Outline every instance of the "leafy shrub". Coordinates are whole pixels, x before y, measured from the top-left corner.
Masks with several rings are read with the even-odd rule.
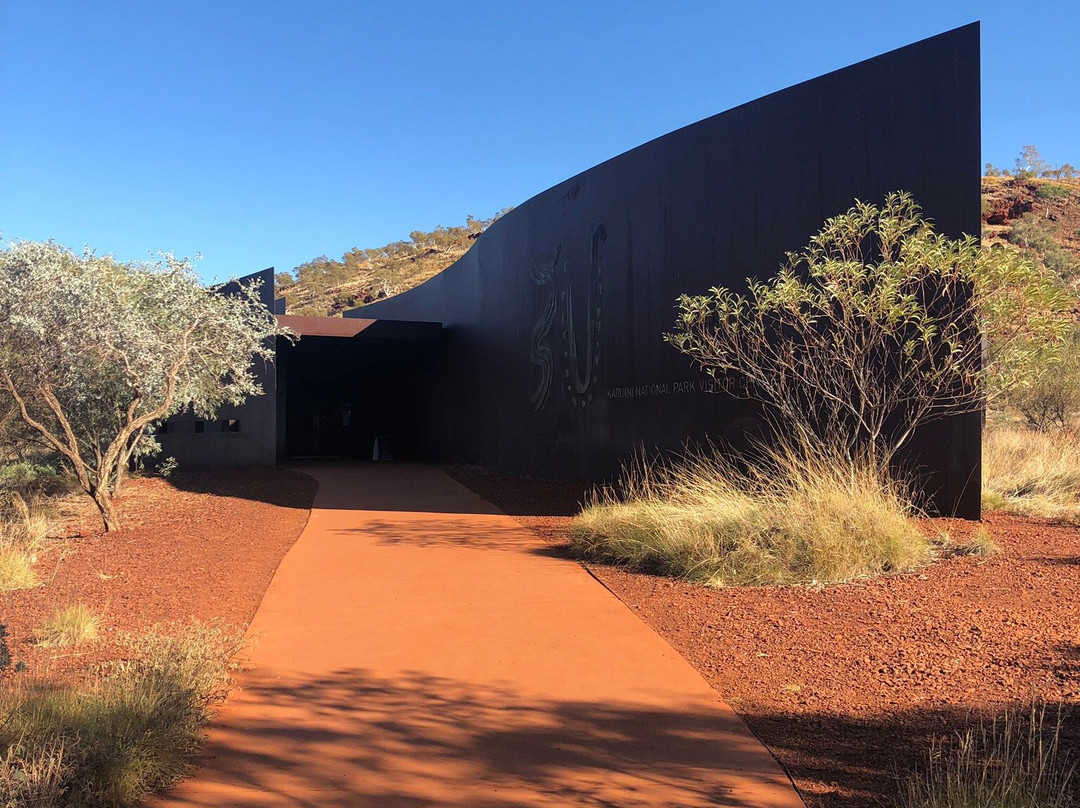
[[[1046,266],[1064,278],[1069,278],[1080,272],[1080,262],[1060,245],[1056,238],[1056,229],[1052,222],[1028,211],[1015,223],[1006,234],[1010,242],[1022,248],[1036,253]]]
[[[1021,412],[1030,426],[1039,430],[1064,429],[1070,426],[1080,412],[1080,333],[1076,333],[1064,350],[1051,355],[1029,385],[1012,391],[1007,398],[1008,403]]]
[[[1047,722],[1044,708],[1033,707],[1028,711],[1012,710],[992,721],[964,731],[950,744],[937,743],[932,747],[928,764],[909,780],[901,801],[903,808],[1061,808],[1073,805],[1072,788],[1074,765],[1060,743],[1060,721]]]
[[[910,194],[894,191],[880,206],[859,202],[845,213],[828,219],[820,231],[770,279],[749,281],[746,293],[717,286],[704,295],[679,297],[675,330],[664,339],[692,359],[729,394],[758,400],[787,433],[805,444],[817,440],[854,457],[864,454],[885,470],[919,425],[944,416],[983,409],[987,399],[1027,382],[1042,352],[1062,344],[1072,322],[1071,299],[1062,288],[1061,278],[1014,250],[984,249],[971,236],[957,241],[936,232]]]
[[[0,464],[0,490],[6,489],[21,491],[37,487],[49,487],[57,482],[58,474],[55,468],[49,465],[35,463],[28,461],[19,461],[12,463]]]
[[[1036,198],[1042,200],[1056,200],[1069,197],[1072,193],[1071,189],[1067,186],[1059,183],[1045,182],[1037,185],[1034,192]]]
[[[572,546],[580,556],[673,575],[709,586],[828,583],[912,568],[931,560],[931,545],[907,517],[910,509],[904,489],[881,476],[878,467],[841,457],[792,450],[767,452],[762,463],[743,470],[716,454],[694,454],[672,465],[650,464],[642,457],[624,470],[619,491],[602,491],[571,524]]]
[[[214,704],[223,698],[229,684],[230,658],[240,644],[220,627],[195,624],[187,628],[162,628],[139,638],[130,638],[133,657],[86,686],[40,683],[0,692],[0,714],[7,717],[0,725],[0,743],[9,745],[7,756],[0,760],[0,805],[35,805],[45,808],[133,808],[142,804],[152,792],[172,785],[186,773],[201,740],[201,730]]]
[[[1057,246],[1052,225],[1049,221],[1038,215],[1028,212],[1015,222],[1008,232],[1007,237],[1010,242],[1024,248],[1033,249],[1041,252]]]

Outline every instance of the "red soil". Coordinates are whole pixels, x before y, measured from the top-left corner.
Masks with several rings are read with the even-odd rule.
[[[676,648],[744,718],[789,772],[810,806],[871,806],[890,801],[897,792],[896,779],[925,758],[932,738],[946,738],[975,718],[995,714],[1008,704],[1038,699],[1068,708],[1080,702],[1080,533],[1076,528],[990,513],[985,524],[1004,552],[989,560],[951,557],[913,573],[836,586],[711,590],[602,565],[588,565],[591,572]],[[139,631],[161,621],[216,618],[246,628],[278,564],[303,529],[316,486],[311,478],[287,471],[245,470],[132,481],[119,500],[125,528],[109,536],[99,532],[93,511],[83,506],[65,531],[68,538],[47,542],[36,568],[46,585],[0,596],[0,622],[7,624],[13,656],[39,671],[55,672],[113,656],[117,631]],[[580,485],[529,480],[458,467],[450,470],[461,481],[554,544],[565,543],[570,516],[585,493]],[[79,655],[33,647],[33,630],[56,606],[81,602],[103,616],[104,640]],[[1065,723],[1065,743],[1080,751],[1080,710]],[[937,521],[960,540],[972,525]]]
[[[54,674],[120,656],[115,640],[119,632],[139,633],[158,623],[220,620],[242,632],[248,625],[282,557],[295,542],[306,523],[316,486],[312,478],[297,473],[260,469],[177,475],[169,479],[134,479],[127,484],[117,499],[123,529],[105,535],[91,502],[85,497],[68,497],[62,504],[57,537],[47,540],[34,567],[42,586],[0,595],[0,622],[6,625],[13,660],[27,663],[31,673]],[[101,618],[101,640],[81,649],[45,649],[34,646],[34,631],[57,607],[82,603]]]
[[[1080,703],[1080,533],[1076,528],[992,513],[983,522],[1003,552],[988,560],[965,556],[941,560],[914,573],[827,587],[736,588],[715,590],[599,564],[588,565],[591,572],[694,665],[786,767],[809,806],[871,806],[889,802],[898,792],[896,779],[926,760],[931,740],[948,738],[974,720],[998,713],[1007,705],[1039,700],[1067,709]],[[584,493],[580,486],[520,479],[455,467],[458,479],[553,543],[565,544],[570,517]],[[960,521],[928,520],[928,530],[948,529],[960,541],[974,526]],[[1064,744],[1080,752],[1080,714],[1065,719]]]

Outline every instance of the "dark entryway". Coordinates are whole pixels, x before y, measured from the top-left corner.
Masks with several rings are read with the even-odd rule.
[[[295,317],[285,323],[301,336],[294,344],[282,339],[277,350],[278,427],[278,461],[312,458],[370,459],[378,437],[382,456],[392,454],[406,457],[423,456],[424,450],[419,439],[425,404],[414,382],[437,352],[442,337],[439,324],[356,320],[331,322],[329,329],[324,319]]]

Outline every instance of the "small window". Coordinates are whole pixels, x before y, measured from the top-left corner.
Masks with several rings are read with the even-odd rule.
[[[240,419],[227,419],[222,422],[222,432],[240,432]]]
[[[194,422],[194,430],[196,434],[204,433],[205,429],[205,421],[198,420]]]

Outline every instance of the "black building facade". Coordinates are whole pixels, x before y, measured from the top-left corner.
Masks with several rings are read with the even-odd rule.
[[[520,205],[490,227],[460,261],[413,291],[346,313],[350,317],[440,322],[446,338],[433,361],[400,384],[399,392],[415,403],[407,441],[438,457],[452,457],[532,476],[598,480],[609,478],[636,449],[679,450],[686,442],[720,438],[740,419],[755,415],[754,405],[712,392],[708,378],[661,338],[674,324],[674,303],[680,293],[700,294],[717,285],[743,291],[746,277],[767,277],[779,270],[787,252],[803,247],[827,218],[847,210],[856,199],[880,202],[890,190],[909,190],[939,231],[952,237],[980,233],[980,116],[979,31],[977,22],[770,95],[656,139],[567,180]],[[929,423],[913,440],[905,462],[922,470],[926,490],[940,512],[979,516],[981,417],[973,413]]]
[[[302,335],[298,343],[279,342],[277,366],[264,373],[265,396],[227,415],[216,443],[232,452],[219,453],[197,435],[165,436],[166,451],[193,465],[320,456],[371,457],[375,437],[399,457],[461,460],[530,476],[606,482],[636,450],[679,451],[688,443],[721,439],[760,413],[754,404],[716,392],[705,374],[661,338],[674,327],[676,298],[722,285],[742,292],[748,277],[769,277],[820,229],[825,219],[848,209],[856,199],[879,202],[892,190],[910,191],[940,232],[955,238],[981,232],[979,31],[977,22],[770,95],[658,138],[567,180],[521,204],[491,226],[457,263],[412,291],[346,313],[331,326],[287,317]],[[930,503],[941,512],[976,519],[980,514],[981,415],[975,413],[933,421],[917,432],[903,461],[919,472]],[[230,417],[255,430],[249,440],[227,434]],[[271,300],[274,276],[263,275]]]

